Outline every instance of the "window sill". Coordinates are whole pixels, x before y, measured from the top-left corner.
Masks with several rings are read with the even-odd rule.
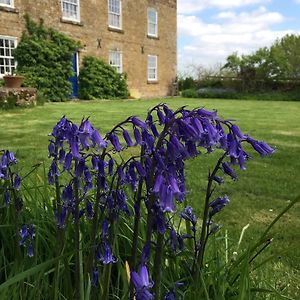
[[[2,11],[14,13],[19,14],[19,10],[13,7],[5,6],[1,6],[0,4],[0,11]]]
[[[147,38],[157,40],[159,40],[159,37],[158,36],[150,35],[148,33]]]
[[[114,27],[108,26],[108,30],[110,31],[119,33],[124,34],[124,30],[123,29]]]
[[[60,21],[61,23],[65,23],[79,26],[84,26],[84,24],[82,22],[74,20],[64,19],[66,18],[61,18]]]
[[[147,84],[157,84],[160,82],[157,80],[147,80]]]

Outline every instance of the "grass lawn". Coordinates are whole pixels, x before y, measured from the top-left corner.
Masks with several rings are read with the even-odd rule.
[[[290,201],[300,194],[300,102],[221,100],[179,99],[163,100],[172,107],[176,108],[187,104],[190,108],[204,106],[209,109],[217,109],[222,117],[237,120],[244,133],[248,132],[255,138],[267,141],[271,146],[276,146],[277,150],[272,158],[261,158],[255,154],[254,160],[249,161],[247,171],[238,173],[240,179],[236,182],[227,179],[225,184],[221,187],[220,194],[227,194],[232,201],[220,216],[220,222],[223,226],[223,233],[227,229],[233,244],[236,244],[241,230],[245,225],[250,224],[245,234],[244,242],[255,239],[258,235]],[[30,109],[7,111],[0,111],[1,120],[0,143],[0,149],[8,148],[16,152],[24,171],[36,163],[47,160],[47,135],[62,115],[66,116],[76,122],[80,122],[81,118],[90,116],[90,120],[103,135],[115,124],[130,115],[145,116],[147,110],[162,100],[133,100],[115,101],[100,101],[57,103],[50,103],[43,106]],[[293,295],[297,298],[300,294],[300,206],[298,205],[286,214],[273,230],[270,237],[274,237],[274,242],[267,251],[271,254],[276,254],[270,276],[274,276],[276,283],[284,288],[289,283]],[[187,164],[187,172],[189,192],[189,201],[198,202],[197,207],[201,210],[204,197],[205,185],[208,169],[218,157],[218,153],[213,153],[207,160],[205,154]],[[280,277],[284,278],[280,281],[276,280]]]

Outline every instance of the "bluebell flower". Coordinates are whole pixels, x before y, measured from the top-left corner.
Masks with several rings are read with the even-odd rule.
[[[66,155],[64,163],[64,169],[70,171],[72,166],[72,164],[73,156],[71,152],[70,152]]]
[[[7,150],[6,155],[9,161],[9,163],[13,165],[14,164],[18,161],[17,160],[15,157],[13,152],[9,151],[8,152]]]
[[[233,124],[232,123],[231,129],[234,135],[241,139],[245,138],[244,137],[244,136],[240,129],[237,125]]]
[[[213,179],[215,181],[219,184],[221,184],[225,181],[222,180],[224,179],[219,176],[215,175]]]
[[[47,156],[51,157],[55,157],[56,155],[55,150],[55,146],[53,142],[51,140],[48,146],[48,151],[49,155]]]
[[[214,216],[215,214],[219,212],[229,203],[229,199],[227,195],[223,196],[225,197],[218,197],[209,204],[209,206],[212,210],[210,212],[210,217]]]
[[[67,214],[67,209],[64,205],[61,210],[61,211],[60,215],[57,211],[55,214],[55,216],[57,223],[58,228],[63,229],[65,227],[65,223]]]
[[[93,270],[92,277],[92,281],[91,279],[92,285],[93,286],[95,287],[98,286],[99,282],[99,273],[98,268],[94,268]]]
[[[272,155],[275,151],[275,150],[266,143],[262,141],[257,141],[253,139],[248,136],[247,135],[247,139],[246,139],[251,145],[256,152],[257,152],[262,156]]]
[[[170,245],[173,252],[176,253],[177,245],[177,236],[176,231],[172,228],[170,231]]]
[[[198,115],[200,115],[202,117],[210,119],[216,119],[217,117],[217,111],[208,111],[202,108],[197,110]]]
[[[118,136],[112,133],[108,135],[108,137],[112,144],[115,150],[115,151],[120,152],[122,149],[122,147],[119,141],[119,140]]]
[[[123,136],[126,143],[128,147],[132,147],[133,146],[133,142],[130,136],[130,135],[127,130],[123,130]]]
[[[131,118],[132,123],[136,126],[142,128],[146,128],[148,127],[147,124],[138,118],[134,116]]]
[[[60,163],[63,163],[65,159],[66,153],[65,155],[65,151],[62,147],[62,149],[60,149],[59,154],[59,158],[58,158]]]
[[[16,173],[14,180],[14,189],[18,191],[20,190],[21,184],[21,177],[17,174]]]
[[[165,124],[166,120],[165,116],[164,116],[163,112],[162,112],[159,110],[157,110],[157,115],[160,125]]]
[[[181,217],[186,220],[190,222],[191,222],[194,227],[196,226],[197,220],[196,216],[193,212],[193,208],[190,206],[186,206],[188,207],[185,207],[183,211],[180,213],[180,217]]]
[[[27,248],[27,249],[26,253],[28,257],[33,257],[34,256],[33,249],[33,245],[30,243]]]
[[[146,243],[143,248],[141,255],[141,265],[146,265],[148,262],[150,258],[150,243]]]
[[[108,162],[108,174],[111,176],[113,174],[114,160],[111,158]]]
[[[136,142],[136,144],[141,145],[142,143],[141,133],[140,132],[138,128],[134,128],[134,135]]]
[[[91,138],[93,142],[97,145],[98,145],[99,148],[106,148],[107,144],[107,142],[103,140],[103,139],[100,134],[97,130],[93,130],[92,135],[91,133]]]
[[[92,203],[88,200],[86,202],[86,214],[89,219],[92,219],[94,215]]]
[[[109,228],[109,223],[107,219],[104,219],[103,223],[102,224],[102,238],[106,239],[107,237],[108,239],[109,230],[108,232]]]
[[[131,279],[134,285],[136,292],[136,300],[150,300],[154,298],[154,297],[149,290],[153,287],[153,283],[151,281],[150,283],[147,267],[143,265],[142,267],[141,265],[140,271],[139,273],[135,272],[136,271],[131,272]]]
[[[159,196],[159,203],[161,208],[163,212],[173,212],[173,214],[176,210],[176,208],[173,199],[174,194],[170,187],[166,185],[162,185]]]
[[[4,203],[8,206],[10,203],[10,194],[8,190],[5,190],[4,193],[3,197],[4,195]]]
[[[156,124],[152,124],[151,123],[150,128],[152,132],[155,137],[158,137],[159,135],[158,131],[155,125]]]
[[[223,170],[225,174],[229,175],[232,179],[236,180],[237,178],[237,176],[235,172],[234,171],[227,162],[223,162],[222,165]]]
[[[81,177],[84,171],[86,164],[85,166],[85,161],[84,159],[80,159],[78,163],[77,164],[75,171],[75,176],[77,177]]]
[[[113,256],[110,248],[108,244],[105,242],[103,245],[103,252],[101,252],[98,254],[98,258],[102,263],[106,265],[107,264],[115,263],[116,261],[115,257]]]
[[[93,155],[91,160],[92,164],[92,168],[96,171],[98,171],[98,167],[99,159],[94,155]]]

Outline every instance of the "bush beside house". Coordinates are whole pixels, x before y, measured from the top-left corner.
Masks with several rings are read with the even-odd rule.
[[[123,99],[129,96],[126,80],[126,76],[117,73],[116,70],[102,60],[91,56],[86,56],[83,60],[83,64],[79,76],[79,98],[88,100],[95,99],[119,98]]]

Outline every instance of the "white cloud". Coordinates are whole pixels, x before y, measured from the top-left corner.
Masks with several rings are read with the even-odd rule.
[[[269,2],[272,0],[178,0],[178,13],[181,14],[192,14],[208,8],[226,9],[235,8],[251,5],[264,4]]]
[[[204,22],[200,17],[180,14],[178,16],[178,32],[180,37],[185,37],[185,41],[189,41],[184,46],[179,47],[178,64],[179,71],[183,70],[185,66],[191,64],[214,65],[218,62],[224,63],[228,55],[236,51],[240,53],[247,54],[252,52],[261,47],[268,46],[272,44],[276,39],[281,37],[288,33],[300,33],[300,30],[297,32],[290,30],[272,30],[272,26],[281,23],[285,20],[281,13],[268,11],[263,5],[252,11],[237,13],[232,10],[223,11],[214,16],[211,23]]]

